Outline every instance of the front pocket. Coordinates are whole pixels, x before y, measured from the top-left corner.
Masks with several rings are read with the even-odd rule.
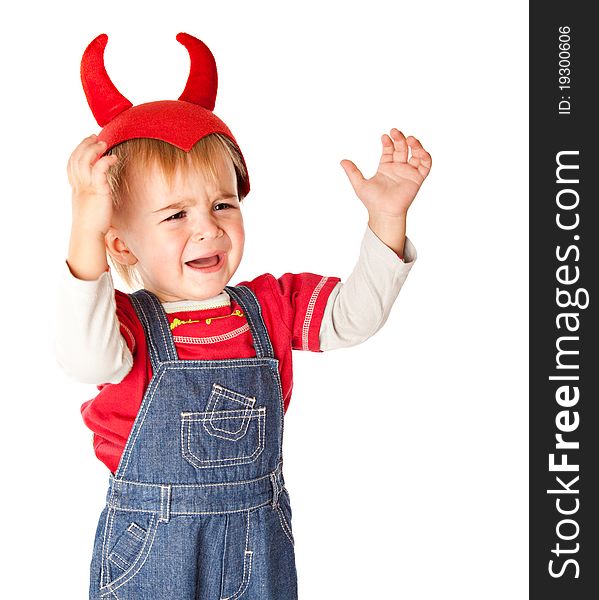
[[[139,554],[144,544],[145,539],[147,535],[147,531],[142,528],[135,522],[131,522],[127,528],[116,541],[114,546],[107,559],[115,566],[117,571],[122,573],[128,570],[135,561],[135,559]]]
[[[248,396],[214,383],[205,409],[207,411],[217,411],[230,409],[232,410],[246,408],[253,408],[257,399],[252,396]]]
[[[283,532],[292,545],[294,545],[294,538],[291,526],[291,520],[292,514],[289,494],[286,488],[284,486],[279,496],[279,499],[277,509],[279,520]]]
[[[223,467],[246,464],[255,461],[265,448],[265,430],[266,406],[255,409],[251,408],[236,410],[215,410],[200,412],[181,412],[181,444],[183,457],[196,468]]]
[[[105,568],[109,583],[101,585],[100,589],[116,589],[126,583],[137,574],[149,556],[156,534],[158,520],[155,514],[136,516],[135,521],[131,520],[131,513],[116,511],[111,515],[109,528],[111,532],[107,541],[107,550]]]

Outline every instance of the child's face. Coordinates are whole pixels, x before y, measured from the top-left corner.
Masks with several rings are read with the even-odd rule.
[[[244,244],[244,226],[237,193],[237,179],[231,159],[224,154],[218,162],[218,175],[216,184],[199,172],[177,172],[172,189],[168,187],[159,169],[154,166],[146,173],[134,173],[130,182],[131,198],[124,215],[116,220],[115,233],[122,243],[113,242],[118,253],[116,259],[127,264],[135,264],[146,289],[152,292],[163,302],[190,299],[201,300],[219,294],[232,277],[241,261]],[[202,258],[193,265],[188,262]]]

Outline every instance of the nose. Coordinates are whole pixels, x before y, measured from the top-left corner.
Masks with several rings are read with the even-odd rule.
[[[223,231],[219,226],[216,219],[212,213],[200,214],[194,224],[194,230],[192,235],[193,241],[200,241],[206,239],[213,239],[223,236]]]

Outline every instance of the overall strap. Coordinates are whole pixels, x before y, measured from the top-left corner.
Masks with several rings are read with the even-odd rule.
[[[179,360],[165,310],[156,295],[146,289],[141,289],[129,295],[133,306],[142,324],[145,334],[153,370],[156,370],[161,362]]]
[[[240,285],[235,286],[226,286],[225,290],[242,308],[251,331],[257,358],[274,358],[274,352],[262,315],[261,307],[255,295],[251,289],[246,286]]]

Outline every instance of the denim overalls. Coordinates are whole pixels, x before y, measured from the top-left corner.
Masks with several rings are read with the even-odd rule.
[[[297,600],[297,581],[291,524],[291,507],[282,472],[283,402],[278,366],[256,296],[246,286],[226,287],[227,292],[242,308],[251,331],[257,357],[222,360],[179,360],[165,311],[155,294],[142,289],[129,296],[145,331],[153,372],[115,474],[110,473],[106,502],[96,531],[91,566],[90,599],[149,600]]]

